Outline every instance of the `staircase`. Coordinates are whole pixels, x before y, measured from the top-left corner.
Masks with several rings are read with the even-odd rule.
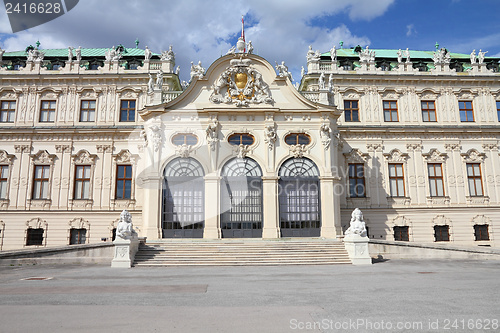
[[[315,239],[285,240],[281,239],[277,241],[259,240],[216,240],[212,241],[200,240],[167,240],[153,241],[141,244],[135,258],[134,266],[246,266],[313,265],[352,264],[343,243],[332,240]]]

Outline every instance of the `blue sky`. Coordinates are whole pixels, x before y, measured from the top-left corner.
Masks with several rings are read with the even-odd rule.
[[[187,80],[190,62],[201,60],[205,68],[230,48],[240,33],[241,15],[245,15],[247,41],[252,40],[256,53],[264,57],[271,63],[285,61],[296,78],[300,77],[300,67],[306,64],[305,57],[309,44],[325,53],[342,39],[345,47],[358,45],[379,48],[433,50],[436,42],[453,52],[470,53],[472,49],[488,51],[488,56],[500,56],[500,0],[494,0],[260,0],[234,0],[228,5],[227,1],[185,0],[181,1],[99,0],[80,0],[79,4],[67,14],[50,22],[23,32],[12,34],[4,8],[0,10],[0,47],[9,51],[21,50],[40,39],[42,48],[91,47],[109,47],[120,44],[134,48],[134,41],[139,38],[141,48],[147,46],[158,53],[172,45],[177,56],[177,64],[181,66],[181,77]]]

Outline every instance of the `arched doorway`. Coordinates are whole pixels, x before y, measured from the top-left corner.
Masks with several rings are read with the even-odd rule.
[[[292,158],[284,162],[279,171],[279,212],[281,237],[319,237],[321,228],[320,211],[319,172],[314,162],[306,158]]]
[[[204,172],[200,163],[192,158],[176,158],[165,166],[162,201],[162,234],[163,238],[203,238],[204,220]]]
[[[263,218],[262,203],[262,172],[260,167],[253,159],[247,158],[234,158],[227,162],[222,169],[221,192],[221,230],[223,238],[258,238],[262,237],[262,222]]]

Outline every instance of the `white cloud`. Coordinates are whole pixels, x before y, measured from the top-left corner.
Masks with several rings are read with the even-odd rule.
[[[230,48],[229,40],[239,34],[241,27],[241,15],[246,15],[255,24],[246,30],[247,41],[252,39],[256,52],[271,62],[284,60],[294,74],[298,74],[301,66],[305,64],[305,55],[310,44],[315,48],[325,52],[342,39],[345,46],[369,44],[369,38],[362,36],[353,35],[347,26],[333,22],[330,27],[312,26],[309,22],[318,17],[327,17],[346,12],[352,20],[370,20],[383,14],[395,0],[312,0],[308,1],[298,0],[255,0],[251,1],[235,0],[230,3],[220,0],[214,1],[196,0],[170,1],[108,0],[83,0],[66,15],[45,24],[12,36],[4,41],[3,45],[8,51],[20,50],[39,39],[43,48],[58,48],[70,46],[97,47],[110,47],[121,43],[128,47],[134,47],[134,40],[139,37],[141,49],[148,45],[155,53],[167,49],[169,45],[173,46],[183,79],[187,78],[190,62],[201,60],[205,68]],[[0,31],[6,31],[1,24]]]
[[[406,35],[408,37],[412,35],[417,33],[416,28],[415,30],[414,24],[410,24],[406,26],[407,30]]]

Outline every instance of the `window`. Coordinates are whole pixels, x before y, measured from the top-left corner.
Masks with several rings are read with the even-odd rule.
[[[483,196],[483,192],[481,174],[480,163],[467,163],[466,167],[467,169],[467,175],[468,179],[469,189],[470,196]]]
[[[436,115],[435,102],[433,101],[422,101],[421,103],[422,117],[423,121],[426,122],[436,122]]]
[[[2,101],[1,103],[0,116],[0,122],[14,122],[14,117],[15,113],[16,103],[15,101]]]
[[[9,166],[7,165],[0,165],[0,199],[7,199],[8,182],[8,178]]]
[[[40,118],[39,122],[54,122],[55,118],[56,101],[42,101],[41,104]]]
[[[117,168],[116,194],[116,199],[131,199],[132,177],[132,165],[118,165]]]
[[[405,195],[404,175],[403,168],[403,164],[390,163],[389,166],[389,175],[390,189],[390,193],[392,197],[404,197]]]
[[[449,234],[449,226],[447,225],[435,225],[434,228],[434,232],[435,240],[436,242],[443,241],[450,241]]]
[[[459,105],[460,119],[461,122],[474,122],[474,117],[473,110],[472,101],[459,101]]]
[[[359,122],[359,112],[358,101],[356,100],[346,100],[348,101],[344,101],[344,107],[345,121],[348,122]]]
[[[398,116],[397,102],[395,101],[383,101],[384,119],[385,122],[397,122],[399,121]]]
[[[43,245],[43,237],[44,229],[42,228],[28,228],[27,231],[26,245],[28,246],[35,245]]]
[[[232,145],[241,145],[239,144],[246,145],[252,145],[254,142],[254,138],[252,135],[243,133],[244,134],[234,134],[228,137],[228,142]]]
[[[81,101],[80,116],[80,122],[93,122],[95,121],[96,101],[94,100],[90,100],[86,101]]]
[[[444,186],[442,170],[442,165],[439,163],[429,163],[428,166],[429,185],[430,189],[430,197],[439,197],[444,196]]]
[[[33,192],[32,199],[48,199],[49,189],[49,176],[50,166],[46,166],[36,165],[34,168],[34,177]]]
[[[500,101],[496,101],[497,115],[499,123],[500,121]]]
[[[198,140],[198,139],[195,135],[189,134],[177,134],[172,138],[172,142],[173,144],[178,146],[186,144],[186,145],[193,146],[197,144]]]
[[[365,187],[364,164],[349,164],[349,171],[348,169],[349,175],[349,195],[351,198],[358,197],[366,197]]]
[[[135,107],[136,103],[135,100],[122,100],[121,102],[120,115],[120,122],[131,122],[135,121]]]
[[[91,166],[89,165],[76,166],[75,172],[74,195],[74,199],[90,199],[90,188]]]
[[[479,225],[475,224],[477,225],[474,225],[474,229],[475,241],[488,241],[489,239],[488,225],[487,224]]]
[[[85,228],[79,229],[71,228],[70,231],[70,245],[77,244],[85,244],[86,240],[86,230]]]
[[[309,136],[307,134],[301,133],[294,133],[287,135],[285,138],[285,143],[289,145],[308,145],[311,141]]]
[[[409,241],[409,227],[407,226],[395,226],[393,227],[394,233],[394,240],[397,241]]]

